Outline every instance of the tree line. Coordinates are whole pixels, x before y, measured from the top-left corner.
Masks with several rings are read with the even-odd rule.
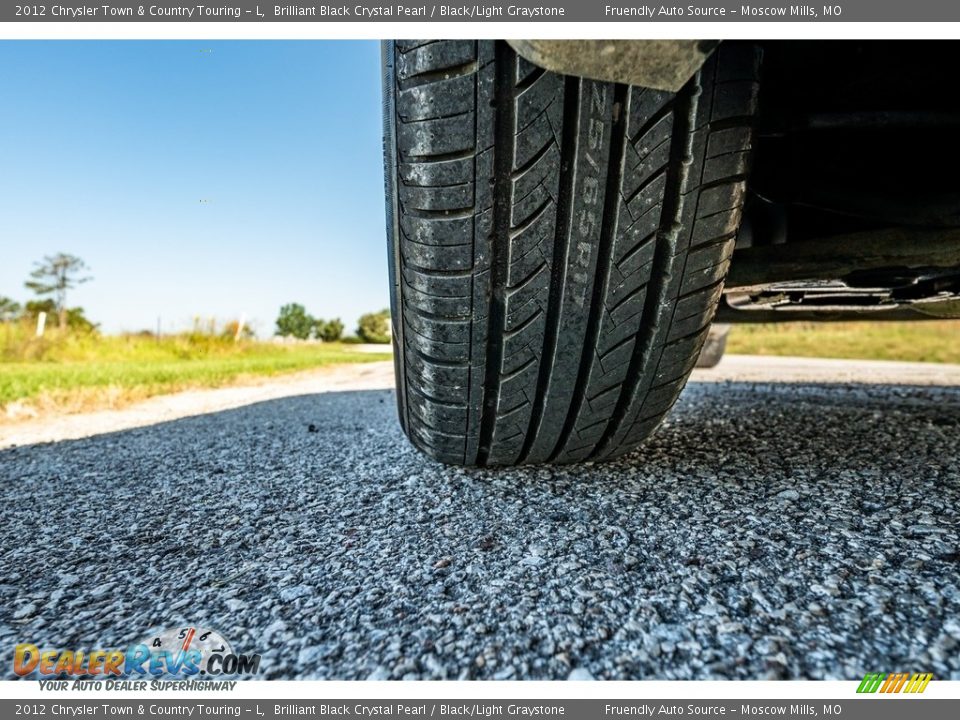
[[[57,327],[88,331],[96,329],[96,325],[85,317],[83,307],[68,307],[68,293],[80,285],[92,280],[85,262],[79,257],[63,252],[47,256],[34,264],[34,268],[24,286],[36,294],[37,298],[22,305],[11,298],[0,295],[0,323],[24,319],[35,319],[42,313],[47,313],[49,323],[55,323]],[[317,339],[327,342],[335,342],[342,339],[345,327],[340,317],[328,320],[310,315],[301,303],[290,303],[281,307],[276,323],[276,335],[301,339]],[[391,338],[389,309],[385,309],[378,312],[368,313],[359,318],[356,334],[361,341],[371,343],[389,343]]]
[[[299,303],[290,303],[281,307],[276,323],[276,334],[283,337],[290,337],[303,340],[316,339],[326,342],[336,342],[342,338],[345,327],[340,318],[329,320],[314,317],[306,311],[305,306]],[[364,314],[359,318],[356,334],[359,339],[368,343],[390,343],[390,311],[385,309],[378,312]]]

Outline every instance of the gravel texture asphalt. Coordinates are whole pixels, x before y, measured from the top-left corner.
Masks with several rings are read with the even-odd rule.
[[[334,392],[269,400],[245,407],[87,438],[0,450],[0,648],[27,641],[49,647],[124,647],[153,628],[191,623],[217,628],[241,651],[262,653],[266,678],[599,678],[622,679],[815,678],[858,679],[867,671],[930,671],[938,678],[960,679],[960,388],[901,385],[693,382],[666,423],[639,454],[616,463],[497,471],[448,468],[426,460],[406,442],[396,422],[393,392],[385,390]]]

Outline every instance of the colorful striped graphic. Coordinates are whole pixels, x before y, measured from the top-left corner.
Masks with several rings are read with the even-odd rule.
[[[879,673],[867,673],[855,692],[860,693],[909,693],[914,694],[923,693],[929,683],[933,678],[932,673],[891,673],[887,674]]]

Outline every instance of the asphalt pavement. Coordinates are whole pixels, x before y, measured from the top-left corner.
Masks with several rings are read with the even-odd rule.
[[[0,449],[0,640],[6,677],[13,644],[28,641],[44,647],[123,647],[155,628],[192,624],[215,628],[240,651],[261,653],[265,678],[723,679],[802,678],[860,679],[865,672],[921,671],[960,680],[960,388],[845,380],[841,382],[691,382],[668,421],[640,453],[615,463],[499,470],[452,469],[427,460],[408,444],[397,425],[392,390],[346,390],[291,396],[86,438]]]

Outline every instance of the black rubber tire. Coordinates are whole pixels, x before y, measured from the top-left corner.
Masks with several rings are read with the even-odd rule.
[[[679,94],[556,75],[526,62],[501,41],[391,41],[384,44],[385,164],[398,404],[402,426],[415,446],[444,463],[480,466],[607,459],[635,448],[655,429],[676,400],[698,356],[720,296],[741,215],[758,93],[759,51],[750,45],[724,44]]]

